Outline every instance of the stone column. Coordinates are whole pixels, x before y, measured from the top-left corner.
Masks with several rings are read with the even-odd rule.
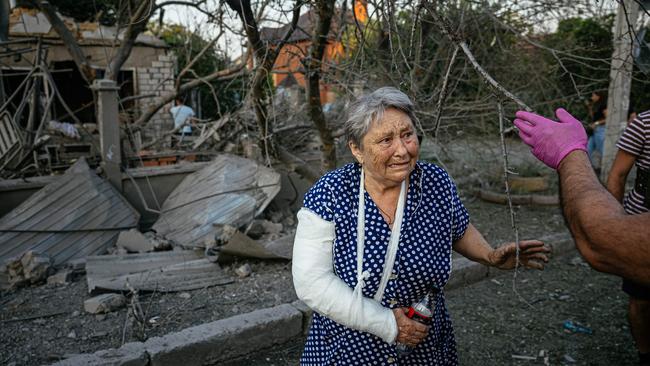
[[[122,188],[121,157],[121,150],[118,107],[118,91],[119,89],[114,81],[105,79],[95,80],[92,87],[98,94],[98,114],[97,116],[100,135],[102,160],[103,168],[110,183],[121,192]]]

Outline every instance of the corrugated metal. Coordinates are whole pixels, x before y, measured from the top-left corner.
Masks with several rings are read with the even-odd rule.
[[[233,279],[223,271],[219,265],[204,258],[202,252],[189,251],[173,251],[137,254],[92,256],[87,257],[86,271],[89,292],[100,290],[128,291],[127,281],[132,288],[143,291],[169,292],[199,289],[207,287],[232,283]]]
[[[82,258],[92,254],[100,254],[114,244],[122,228],[136,227],[140,216],[114,187],[91,171],[85,161],[82,159],[77,162],[60,178],[44,187],[6,215],[0,219],[0,260],[4,260],[20,255],[29,249],[50,255],[54,260],[56,266],[71,259]]]
[[[251,160],[236,156],[223,154],[218,156],[206,167],[186,177],[163,204],[162,213],[152,228],[183,247],[203,247],[205,239],[220,235],[222,226],[226,224],[236,227],[241,227],[251,222],[256,215],[260,214],[280,190],[280,174]]]

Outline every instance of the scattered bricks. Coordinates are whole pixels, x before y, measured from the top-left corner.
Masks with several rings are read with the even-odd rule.
[[[72,366],[85,365],[116,366],[147,366],[149,363],[149,357],[145,350],[143,343],[137,342],[127,343],[118,349],[101,350],[92,354],[80,354],[52,364],[52,366]]]
[[[47,278],[47,284],[50,285],[65,285],[71,282],[72,282],[73,275],[73,271],[71,270],[62,270]]]
[[[275,307],[259,310],[225,319],[193,327],[161,337],[151,338],[145,342],[145,347],[150,356],[150,366],[177,365],[192,366],[196,365],[217,364],[221,361],[250,353],[252,346],[256,349],[267,347],[285,342],[302,333],[302,313],[289,304],[283,304]]]
[[[126,305],[126,298],[120,294],[116,294],[111,293],[107,294],[104,294],[88,299],[84,301],[84,310],[89,313],[94,314],[106,313],[111,312],[122,307]]]

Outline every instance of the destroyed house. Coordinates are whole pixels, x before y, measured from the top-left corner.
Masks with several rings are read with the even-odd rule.
[[[9,20],[9,40],[4,42],[0,57],[0,99],[2,107],[0,114],[0,166],[6,167],[7,154],[16,139],[11,136],[21,130],[37,131],[36,138],[48,129],[48,121],[81,125],[85,128],[76,137],[74,132],[69,133],[78,140],[66,140],[63,144],[49,142],[48,159],[56,160],[62,156],[93,156],[95,143],[85,138],[96,130],[96,109],[91,88],[83,78],[64,43],[43,13],[37,10],[17,7],[12,10]],[[136,118],[151,105],[157,103],[159,97],[173,91],[174,81],[175,58],[164,42],[153,35],[143,33],[137,37],[131,53],[119,72],[117,83],[119,87],[120,122],[123,126]],[[105,26],[95,22],[77,22],[68,17],[59,16],[75,38],[98,79],[103,78],[107,65],[115,54],[124,33],[111,26]],[[159,137],[173,125],[172,117],[161,108],[151,119],[144,130],[134,136],[135,145]],[[15,92],[16,97],[9,100]],[[35,109],[33,103],[39,104]]]

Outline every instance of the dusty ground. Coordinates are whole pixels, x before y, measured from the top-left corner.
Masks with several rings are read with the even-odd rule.
[[[561,258],[557,258],[542,272],[525,271],[518,274],[516,284],[517,293],[513,292],[513,274],[504,272],[501,276],[463,288],[447,292],[447,304],[454,323],[461,365],[584,365],[621,366],[638,364],[625,317],[626,297],[620,290],[620,279],[593,271],[574,253]],[[304,342],[302,338],[270,350],[233,361],[226,366],[294,365],[298,363]],[[562,326],[567,319],[576,322],[593,330],[593,334],[569,333]],[[544,357],[538,357],[542,350],[548,357],[548,362],[544,362]],[[533,357],[529,360],[516,359],[512,356]]]
[[[43,285],[0,294],[0,338],[2,342],[0,350],[0,364],[28,365],[52,362],[67,354],[86,353],[112,347],[119,347],[123,341],[136,341],[143,330],[146,337],[158,336],[191,326],[295,300],[290,274],[290,263],[286,261],[265,262],[241,260],[224,268],[237,280],[232,284],[183,293],[165,294],[140,294],[140,301],[146,312],[147,321],[144,325],[127,320],[127,310],[123,309],[104,316],[98,316],[84,313],[83,302],[88,296],[85,277],[79,278],[69,285],[56,287]],[[509,214],[504,206],[489,204],[473,198],[468,193],[464,200],[476,225],[493,244],[513,240]],[[540,237],[563,230],[563,223],[558,208],[538,208],[521,206],[516,208],[522,238]],[[478,305],[470,304],[469,299],[454,304],[455,293],[451,294],[452,313],[457,317],[464,313],[462,309],[466,309],[466,318],[475,313]],[[233,270],[244,263],[250,263],[254,273],[248,278],[237,278]],[[478,313],[485,319],[498,325],[503,321],[487,311]],[[492,303],[478,300],[471,296],[475,304]],[[549,293],[565,288],[555,286]],[[536,307],[547,306],[546,302],[539,302]],[[504,285],[502,292],[507,293],[508,287]],[[612,318],[620,318],[620,311]],[[494,292],[491,287],[486,293]],[[518,352],[528,351],[520,348]]]
[[[456,325],[461,360],[466,365],[535,363],[512,360],[511,355],[536,356],[541,349],[549,351],[551,365],[560,364],[566,353],[580,363],[609,365],[626,363],[632,359],[630,340],[624,319],[624,300],[616,280],[596,273],[581,265],[573,265],[563,259],[552,264],[543,274],[524,272],[519,275],[517,289],[534,307],[529,307],[512,293],[509,274],[495,282],[488,281],[463,289],[452,291],[448,294],[449,306]],[[290,271],[290,263],[286,261],[270,262],[242,260],[224,268],[236,280],[232,284],[184,293],[164,294],[140,294],[140,301],[146,313],[145,322],[141,324],[127,319],[127,309],[122,309],[102,317],[84,313],[83,301],[89,297],[84,276],[64,287],[37,286],[0,294],[0,365],[32,365],[52,362],[67,354],[86,353],[112,347],[119,347],[122,343],[165,334],[191,326],[295,300]],[[477,186],[499,182],[501,176],[500,147],[492,141],[481,140],[447,144],[447,151],[439,151],[461,189],[462,198],[470,213],[473,222],[492,244],[514,240],[509,213],[504,206],[486,203],[474,198],[471,193]],[[515,207],[520,238],[537,238],[566,230],[558,207]],[[232,362],[236,365],[296,364],[304,341],[300,339],[269,352],[264,352]],[[595,329],[594,336],[563,334],[562,322],[570,318]],[[531,156],[522,144],[514,144],[513,169],[530,163],[521,159]],[[238,279],[233,270],[244,263],[249,263],[254,271],[250,277]],[[424,146],[423,158],[437,149]]]

